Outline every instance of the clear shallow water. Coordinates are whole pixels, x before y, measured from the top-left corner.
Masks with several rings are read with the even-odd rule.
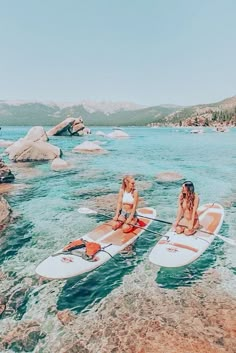
[[[34,270],[38,263],[68,242],[83,235],[105,220],[102,216],[90,216],[77,213],[79,207],[97,207],[97,199],[101,208],[108,209],[103,200],[107,200],[107,195],[117,194],[123,174],[134,174],[140,194],[148,206],[156,208],[159,218],[170,221],[175,218],[177,197],[182,182],[157,182],[156,175],[161,172],[173,171],[181,174],[184,179],[192,180],[200,197],[201,203],[218,202],[225,206],[225,220],[221,231],[222,235],[236,239],[236,147],[236,129],[231,129],[230,133],[216,133],[207,128],[204,134],[190,134],[188,129],[161,128],[157,129],[131,127],[123,129],[130,135],[130,139],[112,140],[94,135],[99,130],[109,133],[111,128],[93,128],[91,136],[80,138],[72,137],[53,137],[49,141],[63,150],[64,158],[73,164],[73,169],[58,173],[51,170],[50,163],[28,163],[26,168],[24,165],[11,164],[5,156],[4,161],[11,167],[16,177],[16,182],[26,186],[5,196],[13,209],[20,216],[3,233],[0,238],[1,246],[0,261],[1,271],[8,275],[8,279],[0,283],[0,291],[6,291],[9,286],[19,285],[26,278],[34,278]],[[125,275],[131,275],[136,267],[143,268],[149,252],[160,236],[145,232],[135,245],[136,254],[130,257],[117,256],[95,271],[67,281],[54,281],[45,285],[44,289],[40,292],[40,285],[35,284],[29,291],[28,302],[19,307],[20,319],[23,315],[33,318],[37,315],[33,308],[47,308],[54,304],[59,310],[71,308],[76,312],[87,312],[97,303],[122,284]],[[224,267],[235,275],[236,271],[235,253],[230,246],[216,239],[208,250],[194,263],[187,267],[178,270],[153,268],[153,277],[158,287],[173,290],[184,287],[190,287],[201,281],[206,271],[212,268]],[[99,155],[74,154],[71,149],[85,140],[100,141],[108,153]],[[25,135],[29,128],[3,127],[0,138],[15,140]],[[169,227],[154,221],[149,229],[164,234]]]

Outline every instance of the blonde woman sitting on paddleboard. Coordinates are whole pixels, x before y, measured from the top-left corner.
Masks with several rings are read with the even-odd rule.
[[[135,181],[133,177],[128,175],[124,177],[122,181],[122,185],[119,192],[116,211],[115,215],[113,218],[113,222],[112,227],[114,230],[122,226],[123,232],[130,232],[133,228],[137,221],[137,217],[136,210],[138,203],[138,199],[139,199],[137,190],[135,188]]]
[[[176,220],[173,225],[173,229],[177,234],[183,233],[186,235],[193,235],[199,227],[199,221],[198,217],[197,210],[199,203],[199,199],[198,195],[194,191],[194,186],[191,181],[187,181],[182,185],[182,189],[179,196],[178,201],[178,208]]]

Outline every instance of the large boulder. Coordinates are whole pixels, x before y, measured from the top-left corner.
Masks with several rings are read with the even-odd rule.
[[[72,135],[69,132],[69,131],[71,128],[75,119],[73,118],[67,118],[59,124],[54,127],[48,131],[47,132],[47,136],[65,135]]]
[[[5,152],[9,154],[9,158],[15,162],[21,161],[25,162],[26,161],[31,161],[52,160],[61,156],[62,153],[59,147],[54,146],[47,142],[41,141],[34,142],[30,140],[26,139],[21,139],[17,141],[16,142],[16,143],[9,147]]]
[[[10,221],[10,217],[12,212],[12,210],[10,206],[6,200],[1,196],[0,197],[0,229],[7,223]]]
[[[14,181],[15,178],[11,171],[7,166],[7,164],[6,166],[0,158],[0,183],[8,183]]]
[[[39,126],[35,126],[30,129],[25,137],[25,139],[35,142],[38,141],[42,141],[46,142],[48,141],[48,137],[43,127]]]
[[[4,153],[8,154],[10,159],[16,162],[21,161],[25,162],[28,161],[51,160],[57,157],[61,156],[62,152],[58,147],[52,145],[47,142],[48,138],[46,133],[42,127],[37,126],[30,129],[25,137],[18,140],[13,144],[6,149]]]
[[[69,117],[63,121],[59,124],[54,127],[47,132],[47,135],[50,136],[72,136],[74,135],[81,136],[88,133],[89,132],[85,130],[85,132],[84,133],[85,126],[82,118],[81,117],[77,118],[73,118]]]

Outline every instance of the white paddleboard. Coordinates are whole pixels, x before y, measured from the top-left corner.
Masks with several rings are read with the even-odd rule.
[[[37,274],[43,277],[51,279],[64,279],[76,276],[92,270],[102,265],[126,247],[131,244],[144,232],[147,227],[151,224],[152,220],[141,217],[146,216],[151,218],[155,218],[157,212],[152,208],[147,207],[138,209],[139,220],[138,227],[128,233],[124,233],[120,228],[115,231],[113,231],[111,226],[112,222],[111,220],[104,223],[82,237],[82,239],[91,242],[95,242],[101,245],[101,246],[106,251],[99,251],[95,256],[91,262],[81,257],[85,251],[84,249],[73,250],[73,251],[66,253],[62,253],[63,249],[50,256],[39,264],[36,269]]]
[[[222,225],[224,216],[224,209],[220,204],[215,203],[211,204],[205,204],[198,209],[199,219],[201,227],[194,235],[188,236],[181,234],[177,234],[170,229],[158,242],[149,255],[149,260],[153,263],[162,267],[179,267],[190,264],[194,261],[207,249],[214,239],[216,234],[218,233]]]

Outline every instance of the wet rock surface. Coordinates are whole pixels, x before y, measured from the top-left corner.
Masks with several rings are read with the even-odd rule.
[[[13,173],[12,173],[10,169],[0,158],[0,183],[10,183],[14,181],[15,177]]]
[[[32,321],[30,322],[24,322],[17,325],[7,332],[4,333],[4,335],[0,335],[0,347],[1,351],[8,351],[9,348],[15,352],[21,352],[23,351],[28,352],[32,352],[40,339],[44,337],[45,335],[41,330],[39,323]]]
[[[219,274],[215,278],[215,273],[208,272],[202,283],[199,283],[190,288],[180,289],[174,291],[158,288],[155,283],[147,288],[145,284],[145,277],[149,274],[144,272],[131,280],[127,277],[122,286],[116,290],[94,310],[87,315],[80,315],[71,327],[70,334],[74,341],[69,345],[62,345],[58,347],[60,353],[84,350],[89,353],[99,352],[106,353],[183,353],[235,353],[234,344],[236,337],[236,323],[235,319],[236,309],[236,299],[227,294],[222,292],[222,288],[219,282]],[[207,281],[211,282],[211,286],[206,287]],[[54,348],[51,352],[57,352]]]
[[[166,182],[174,181],[178,181],[184,178],[183,177],[181,174],[180,174],[176,172],[172,171],[167,171],[169,172],[161,172],[156,175],[156,179],[159,181]]]
[[[0,196],[0,230],[9,222],[11,217],[12,211],[11,207],[10,206],[7,201],[6,201],[4,197]]]

